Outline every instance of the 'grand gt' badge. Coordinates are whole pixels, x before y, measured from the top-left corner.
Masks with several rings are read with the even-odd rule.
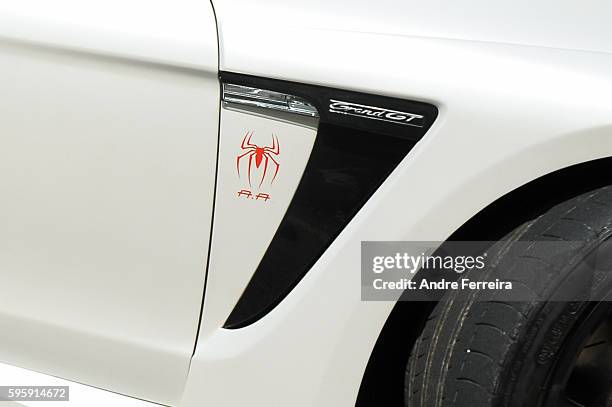
[[[418,127],[424,127],[424,116],[417,114],[393,110],[384,108],[365,105],[338,100],[330,99],[329,110],[330,113],[342,114],[359,117],[366,119],[376,120]]]

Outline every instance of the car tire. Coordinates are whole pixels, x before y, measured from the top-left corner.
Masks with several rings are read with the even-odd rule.
[[[612,407],[612,307],[608,301],[556,301],[560,291],[587,286],[603,299],[608,299],[611,261],[607,261],[603,269],[586,276],[580,267],[594,250],[601,250],[600,259],[612,259],[612,245],[608,245],[612,230],[612,187],[603,187],[563,202],[517,228],[490,249],[489,277],[510,280],[527,288],[520,302],[480,291],[467,298],[454,290],[448,291],[434,309],[414,346],[406,368],[404,396],[406,407],[515,407],[535,406],[558,407]],[[545,249],[526,252],[523,241],[563,241],[576,243],[562,255]],[[552,273],[545,275],[539,272],[538,264],[555,265]],[[502,264],[514,264],[514,274],[508,275],[508,267],[497,267]]]

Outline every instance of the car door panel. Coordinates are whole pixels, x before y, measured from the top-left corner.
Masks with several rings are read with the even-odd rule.
[[[180,398],[194,347],[202,301],[212,211],[218,131],[219,87],[217,76],[217,43],[214,17],[210,3],[190,1],[152,5],[148,10],[116,1],[96,5],[98,13],[75,4],[73,25],[58,25],[54,13],[30,15],[45,3],[31,1],[0,6],[0,20],[7,22],[0,31],[0,332],[0,361],[153,401],[172,404]],[[121,56],[106,51],[117,38],[122,38]],[[165,25],[165,37],[155,39],[161,23]],[[110,24],[103,16],[124,13]]]

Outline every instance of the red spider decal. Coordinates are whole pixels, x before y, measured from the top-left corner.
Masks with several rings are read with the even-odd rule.
[[[273,155],[278,156],[280,152],[280,147],[277,138],[272,134],[272,146],[265,146],[261,147],[251,143],[251,138],[253,134],[253,131],[246,133],[241,145],[242,150],[248,150],[237,157],[237,169],[239,177],[240,175],[240,160],[246,156],[248,156],[248,177],[249,187],[251,184],[251,170],[253,158],[255,158],[255,164],[256,168],[259,168],[263,161],[263,173],[259,184],[260,188],[265,179],[270,159],[275,166],[276,166],[273,178],[270,183],[274,182],[280,167],[280,164],[274,159]]]

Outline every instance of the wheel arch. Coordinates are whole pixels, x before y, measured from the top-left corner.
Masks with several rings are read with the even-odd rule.
[[[537,216],[558,203],[577,195],[602,186],[612,184],[612,156],[575,164],[552,172],[537,178],[505,194],[478,212],[451,234],[448,241],[493,241],[499,239],[524,222]],[[371,405],[373,401],[387,405],[401,405],[403,398],[403,376],[405,365],[412,347],[420,333],[435,303],[431,302],[412,303],[399,301],[395,305],[384,324],[369,358],[362,380],[357,399],[357,406]]]

